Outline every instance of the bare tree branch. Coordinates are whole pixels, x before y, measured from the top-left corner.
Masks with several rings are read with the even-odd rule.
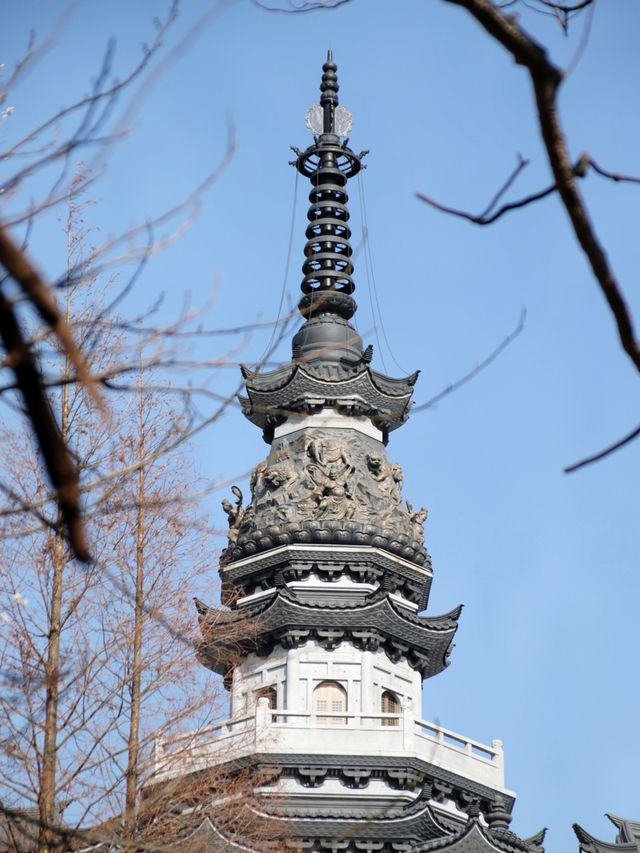
[[[9,356],[20,392],[49,476],[55,490],[61,514],[67,529],[70,545],[76,557],[87,564],[92,560],[86,540],[80,506],[79,478],[76,466],[61,436],[59,427],[42,384],[42,378],[33,353],[25,341],[13,308],[0,291],[0,335],[5,349]]]
[[[491,201],[481,213],[473,214],[464,210],[446,205],[423,193],[416,193],[417,198],[444,213],[459,217],[478,225],[490,225],[512,210],[519,209],[547,197],[558,190],[558,185],[554,184],[544,189],[516,201],[507,203],[494,212],[495,206],[529,162],[518,155],[518,164],[502,187],[498,190]],[[640,183],[640,177],[608,171],[598,165],[594,159],[584,151],[572,168],[573,175],[580,178],[585,178],[588,168],[592,168],[599,175],[615,182]]]
[[[538,0],[536,1],[547,7],[555,10],[567,13],[576,12],[584,9],[593,4],[595,0],[583,0],[574,4],[565,4],[553,2],[550,0]]]
[[[25,253],[13,241],[4,228],[0,227],[0,264],[11,278],[16,282],[42,319],[57,338],[74,367],[80,380],[85,386],[97,404],[102,407],[101,399],[93,381],[84,357],[75,344],[71,331],[59,311],[49,285],[45,283]]]
[[[585,458],[578,462],[564,468],[564,473],[571,473],[598,461],[610,455],[631,442],[640,435],[640,425],[633,430],[618,441],[599,452],[591,456]]]
[[[62,143],[59,149],[55,150],[53,157],[61,156],[69,153],[69,146],[74,147],[81,138],[86,139],[86,130],[92,126],[92,118],[97,107],[104,101],[111,104],[119,93],[131,85],[136,78],[140,77],[162,44],[166,32],[175,20],[177,15],[177,3],[174,1],[165,21],[158,28],[153,42],[145,51],[142,58],[128,74],[105,88],[105,83],[111,68],[115,44],[112,39],[108,44],[100,72],[97,77],[91,93],[68,106],[61,109],[0,154],[0,158],[4,160],[16,154],[25,146],[70,115],[85,110],[78,129],[69,142]],[[25,174],[19,173],[11,178],[5,189],[11,189]],[[29,173],[33,173],[33,163],[28,168]],[[34,165],[38,168],[45,164],[41,162]],[[52,158],[48,156],[47,163]]]
[[[293,0],[289,0],[283,5],[271,6],[261,0],[252,0],[252,4],[264,11],[289,14],[294,13],[304,13],[326,9],[334,9],[345,4],[350,2],[350,0],[300,0],[299,4]]]
[[[617,327],[620,343],[634,365],[640,372],[640,345],[636,337],[633,321],[627,304],[590,219],[586,206],[577,186],[576,175],[570,160],[566,142],[556,105],[557,94],[564,75],[549,59],[545,49],[523,30],[512,16],[505,15],[488,0],[444,0],[467,9],[490,35],[508,50],[516,62],[528,70],[536,100],[540,130],[559,195],[571,222],[575,234],[612,313]]]
[[[620,173],[608,171],[600,166],[587,154],[583,154],[580,159],[583,159],[600,175],[615,182],[624,182],[640,184],[640,177],[636,176],[626,175]]]
[[[412,409],[412,413],[416,413],[433,407],[441,400],[465,384],[476,376],[491,364],[513,341],[523,330],[526,318],[526,309],[523,308],[516,326],[510,334],[482,361],[478,364],[470,371],[459,379],[447,386],[433,397],[424,403],[417,406]]]
[[[506,203],[492,213],[495,206],[529,161],[520,160],[519,164],[502,187],[482,213],[478,214],[472,214],[463,210],[447,206],[422,193],[416,193],[417,198],[442,212],[459,217],[478,225],[490,225],[512,210],[518,209],[540,200],[552,194],[557,188],[555,183],[545,189],[514,202]]]

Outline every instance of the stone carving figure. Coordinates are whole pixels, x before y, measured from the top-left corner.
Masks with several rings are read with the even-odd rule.
[[[274,465],[266,468],[263,475],[264,488],[263,493],[263,504],[271,510],[279,522],[287,521],[292,517],[295,506],[295,497],[292,485],[298,480],[298,476],[291,462],[286,459]]]
[[[401,466],[397,463],[391,463],[390,466],[391,474],[397,489],[400,494],[403,486],[403,474]]]
[[[291,497],[292,495],[290,488],[298,477],[291,463],[287,461],[283,462],[271,467],[266,468],[263,475],[265,485],[268,492],[274,492],[282,488],[285,497]]]
[[[362,489],[366,495],[368,491],[368,502],[378,513],[382,513],[382,517],[388,517],[390,508],[400,505],[402,499],[400,491],[403,478],[401,468],[397,463],[389,464],[381,453],[369,453],[366,457],[367,468],[377,487],[374,493],[366,487]]]
[[[239,530],[244,517],[245,511],[242,507],[243,497],[242,491],[236,486],[232,486],[231,490],[236,499],[234,505],[227,499],[222,499],[222,505],[223,509],[227,515],[229,527],[228,534],[228,539],[230,544],[234,544],[237,540],[239,534]]]
[[[370,451],[365,458],[368,477],[363,477],[358,486],[361,498],[365,501],[370,514],[374,514],[377,520],[384,528],[411,536],[416,544],[423,545],[425,540],[423,526],[428,511],[424,508],[416,510],[402,498],[403,472],[399,463],[388,463],[384,454]]]
[[[355,469],[346,447],[343,443],[330,439],[311,438],[305,442],[305,456],[312,461],[304,467],[311,490],[310,500],[315,509],[314,515],[318,518],[328,518],[351,519],[356,511],[357,506],[352,493],[352,479]]]
[[[428,510],[424,507],[414,511],[412,504],[407,503],[410,521],[416,541],[421,545],[423,545],[425,541],[424,530],[424,523],[428,516]]]
[[[262,490],[264,475],[267,468],[267,463],[264,459],[255,467],[251,475],[250,482],[250,487],[253,503],[259,497]]]

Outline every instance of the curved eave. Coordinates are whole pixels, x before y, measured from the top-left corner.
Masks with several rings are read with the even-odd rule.
[[[270,391],[277,390],[286,386],[292,379],[297,369],[296,365],[289,363],[274,370],[266,372],[252,371],[244,365],[239,366],[246,385],[247,389],[251,388],[257,391]]]
[[[324,602],[310,603],[296,601],[292,593],[281,588],[276,595],[264,602],[245,608],[253,617],[264,620],[268,619],[270,614],[288,608],[307,613],[330,612],[334,621],[339,618],[338,614],[356,614],[365,621],[374,614],[387,610],[396,616],[400,621],[432,633],[453,635],[457,629],[462,606],[460,605],[449,612],[438,616],[417,615],[391,600],[387,592],[376,593],[369,602],[363,604],[350,602],[328,604]],[[209,608],[197,599],[200,607]]]
[[[380,817],[369,814],[310,818],[303,816],[285,818],[249,804],[242,806],[236,824],[252,828],[251,834],[260,841],[239,837],[235,831],[232,837],[217,827],[215,809],[209,814],[198,811],[186,815],[180,820],[176,839],[191,849],[213,851],[248,851],[256,853],[279,849],[277,845],[282,838],[294,844],[299,841],[311,846],[319,842],[329,848],[331,840],[348,838],[360,845],[370,842],[381,845],[390,841],[406,845],[405,849],[414,853],[430,853],[435,850],[444,853],[543,853],[542,848],[522,839],[507,831],[494,833],[475,820],[470,821],[457,832],[448,821],[443,822],[423,795],[400,814],[388,813]]]
[[[640,847],[637,842],[626,840],[620,843],[605,842],[598,839],[591,835],[578,824],[574,824],[573,829],[580,843],[580,849],[581,853],[623,853],[624,850],[627,853],[638,853]]]
[[[291,411],[295,411],[309,403],[331,406],[348,405],[357,400],[370,410],[371,415],[379,414],[399,424],[406,419],[417,373],[405,379],[393,379],[374,372],[368,366],[357,373],[340,378],[328,378],[319,376],[296,365],[293,369],[279,370],[259,379],[256,374],[246,378],[247,403],[243,406],[246,416],[259,426],[268,415]]]
[[[340,839],[347,833],[348,837],[357,841],[363,840],[376,842],[391,841],[410,843],[417,845],[420,839],[438,837],[451,831],[438,820],[428,803],[419,798],[420,802],[414,806],[408,808],[404,814],[394,815],[392,809],[380,817],[369,814],[329,818],[315,818],[283,819],[263,813],[265,820],[273,821],[274,831],[280,826],[280,833],[286,836],[287,828],[292,838],[309,839]]]
[[[309,574],[317,569],[317,563],[331,567],[333,577],[349,573],[349,567],[372,566],[380,579],[386,575],[400,580],[400,591],[405,581],[421,591],[414,601],[420,610],[426,609],[432,578],[431,560],[427,553],[425,565],[419,565],[371,546],[353,545],[346,546],[308,545],[293,545],[280,546],[269,551],[227,563],[221,562],[219,573],[223,583],[223,590],[238,586],[242,587],[254,578],[257,584],[261,578],[267,579],[269,589],[275,586],[274,574],[281,569],[285,581],[296,579],[287,573],[294,571],[291,563],[296,563],[298,568],[307,561]]]
[[[420,372],[416,371],[405,377],[391,377],[374,370],[367,364],[363,364],[360,368],[333,362],[306,365],[292,362],[267,372],[253,371],[241,364],[241,371],[248,391],[259,393],[280,390],[294,382],[298,374],[311,380],[329,385],[338,383],[354,381],[366,374],[375,388],[381,393],[393,397],[402,397],[411,394]]]
[[[406,657],[409,663],[420,670],[424,678],[439,674],[448,664],[448,656],[457,627],[460,608],[442,616],[416,616],[389,599],[387,592],[369,603],[344,605],[310,604],[298,602],[286,590],[280,590],[264,603],[243,609],[243,614],[259,626],[251,644],[253,648],[262,648],[277,641],[288,632],[303,632],[305,639],[316,639],[320,642],[339,644],[344,641],[366,642],[366,632],[373,632],[383,640],[383,647],[389,656]],[[216,639],[217,629],[209,630],[208,607],[197,601],[203,638],[202,655],[210,658],[213,669],[219,670],[227,655]]]
[[[612,822],[620,834],[622,841],[635,843],[640,848],[640,823],[635,821],[626,820],[610,813],[606,813],[606,817]]]
[[[431,853],[437,851],[444,853],[544,853],[543,848],[534,840],[529,839],[525,840],[521,839],[512,832],[505,830],[492,831],[482,825],[476,820],[471,820],[460,832],[455,835],[431,841],[426,841],[415,848],[415,853]],[[540,834],[534,838],[540,838]]]
[[[375,843],[393,841],[409,843],[416,851],[421,839],[439,837],[445,834],[450,836],[451,829],[438,819],[427,801],[420,795],[417,802],[411,805],[400,815],[385,814],[379,817],[369,814],[328,817],[282,817],[247,804],[242,807],[238,822],[240,826],[249,826],[262,841],[257,842],[235,836],[227,849],[216,846],[226,836],[216,826],[215,814],[185,816],[185,823],[192,821],[198,825],[190,832],[180,834],[182,840],[201,843],[211,840],[214,846],[201,849],[250,851],[260,853],[271,849],[266,839],[272,839],[277,846],[278,840],[327,842],[333,839],[342,839],[346,834],[354,841],[371,841]]]
[[[369,368],[369,375],[373,384],[381,393],[385,393],[394,396],[403,396],[411,393],[420,373],[418,370],[406,377],[400,378],[391,377]]]
[[[289,373],[289,379],[278,385],[278,390],[295,384],[296,380],[301,381],[306,380],[324,386],[340,386],[353,385],[364,380],[368,380],[370,387],[382,395],[394,399],[400,399],[411,396],[418,372],[406,378],[397,378],[389,377],[371,369],[368,365],[356,372],[350,371],[341,371],[342,377],[323,376],[319,371],[308,369],[300,365],[296,365]],[[247,381],[246,386],[248,392],[253,390],[257,393],[269,390],[276,390],[275,384],[271,382],[269,388],[264,384],[252,385]]]

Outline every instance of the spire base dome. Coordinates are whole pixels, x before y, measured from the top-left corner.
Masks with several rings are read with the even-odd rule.
[[[345,360],[350,364],[356,365],[363,361],[363,351],[362,340],[353,327],[342,317],[326,313],[319,313],[308,320],[296,334],[292,341],[292,348],[293,360],[298,363],[306,364],[319,361],[326,362],[341,362]]]

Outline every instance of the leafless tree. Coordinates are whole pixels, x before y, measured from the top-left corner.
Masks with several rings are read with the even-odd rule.
[[[48,485],[42,479],[33,442],[23,431],[4,427],[1,438],[7,451],[1,475],[12,486],[13,506],[1,518],[0,596],[5,606],[0,615],[1,732],[0,771],[5,822],[31,839],[41,853],[66,850],[70,837],[81,843],[86,824],[101,825],[100,839],[122,844],[157,843],[161,827],[156,815],[150,824],[151,799],[140,815],[141,791],[152,782],[154,772],[153,741],[185,727],[196,731],[222,715],[226,701],[221,682],[199,666],[195,653],[196,623],[192,597],[214,573],[212,531],[199,510],[197,480],[184,456],[184,436],[192,427],[179,400],[154,381],[140,351],[138,375],[111,402],[108,420],[92,406],[85,384],[61,381],[50,385],[52,411],[59,413],[60,436],[76,463],[85,499],[86,528],[95,547],[91,565],[82,567],[74,558],[61,527],[47,522]],[[99,283],[86,273],[65,290],[64,322],[76,331],[91,371],[98,376],[121,362],[126,336],[115,336],[113,325],[92,323],[100,304]],[[66,233],[69,268],[79,269],[87,236],[81,221],[83,202],[74,195],[68,199]],[[68,352],[55,346],[39,351],[42,376],[68,377],[73,369]],[[248,637],[257,626],[222,618],[216,628],[228,647]],[[206,788],[240,786],[240,779],[225,780],[223,768],[210,774]],[[24,806],[37,806],[37,816],[26,822]],[[23,512],[24,508],[44,507],[44,511]]]
[[[125,132],[124,116],[114,121],[115,100],[148,74],[176,15],[174,5],[138,64],[120,81],[111,80],[114,45],[109,46],[92,91],[10,144],[1,156],[17,169],[3,185],[0,241],[0,400],[27,416],[32,432],[3,426],[4,463],[0,483],[6,501],[0,508],[2,610],[0,620],[2,736],[0,742],[2,828],[27,836],[40,851],[65,850],[94,839],[81,826],[115,814],[95,838],[123,843],[135,837],[135,850],[156,842],[139,814],[140,792],[153,776],[152,736],[177,727],[208,724],[222,711],[221,683],[202,676],[194,654],[195,611],[190,600],[215,548],[203,546],[212,533],[198,518],[197,500],[213,486],[194,489],[180,451],[189,438],[214,423],[235,399],[235,393],[220,393],[210,378],[215,371],[237,363],[240,349],[259,323],[232,329],[202,328],[201,311],[188,308],[171,324],[157,324],[153,305],[142,317],[122,318],[116,311],[153,254],[179,237],[194,218],[201,195],[216,179],[234,152],[234,130],[228,123],[226,153],[204,179],[169,210],[102,243],[91,246],[82,219],[86,196],[102,161]],[[67,266],[57,280],[46,281],[33,260],[32,225],[42,213],[66,204]],[[232,336],[232,345],[217,358],[197,361],[183,352],[194,340]],[[45,52],[33,39],[0,93],[1,108],[19,79]],[[34,176],[54,167],[59,173],[44,196],[24,205],[25,190]],[[231,645],[251,628],[237,620],[220,624]],[[174,381],[183,370],[198,371],[203,380],[196,386]],[[133,264],[135,273],[116,289],[115,270]],[[289,326],[286,317],[272,338],[272,350]],[[129,116],[140,93],[123,110]],[[78,161],[89,150],[89,162]]]

